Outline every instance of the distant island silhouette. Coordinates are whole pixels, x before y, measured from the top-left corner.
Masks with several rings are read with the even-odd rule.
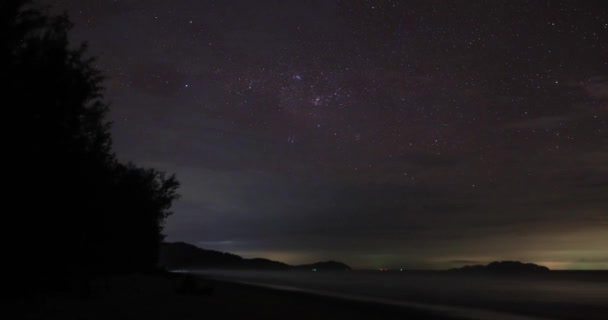
[[[187,243],[182,242],[166,243],[162,244],[160,249],[159,264],[162,267],[170,270],[181,269],[210,269],[215,268],[249,270],[299,270],[322,271],[348,271],[352,269],[345,263],[334,261],[318,262],[310,264],[300,265],[290,265],[282,262],[261,258],[247,259],[234,254],[212,250],[203,249]]]
[[[468,265],[463,267],[450,269],[449,271],[453,272],[476,273],[510,274],[529,273],[538,273],[547,272],[551,270],[547,267],[531,263],[525,263],[518,261],[496,261],[490,263],[486,265]]]

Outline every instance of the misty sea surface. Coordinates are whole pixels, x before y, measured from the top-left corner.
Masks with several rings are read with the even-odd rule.
[[[360,271],[338,272],[201,270],[191,270],[190,273],[201,275],[207,278],[255,285],[277,289],[302,292],[346,299],[425,309],[443,314],[468,318],[485,319],[608,319],[608,272],[552,272],[545,274],[517,275],[467,274],[442,272],[390,271]]]

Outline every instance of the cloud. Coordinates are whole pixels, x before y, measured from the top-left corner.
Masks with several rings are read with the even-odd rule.
[[[590,96],[594,98],[601,99],[603,100],[608,99],[608,77],[604,76],[596,76],[598,77],[593,77],[581,83],[580,85],[586,92]]]

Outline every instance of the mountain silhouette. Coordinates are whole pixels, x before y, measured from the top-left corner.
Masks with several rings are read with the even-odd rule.
[[[187,243],[181,242],[163,243],[160,250],[159,265],[164,268],[169,269],[211,269],[215,268],[228,269],[267,270],[296,270],[333,271],[341,271],[352,270],[349,266],[343,263],[334,261],[319,262],[310,264],[294,266],[280,262],[262,258],[247,259],[237,255],[229,253],[212,250],[203,249]]]
[[[479,273],[498,273],[503,274],[526,273],[538,273],[547,272],[551,270],[547,267],[531,263],[525,263],[518,261],[496,261],[490,263],[486,265],[469,265],[459,268],[450,269],[449,271],[456,272]]]

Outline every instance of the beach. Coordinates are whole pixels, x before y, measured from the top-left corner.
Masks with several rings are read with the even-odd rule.
[[[552,273],[542,276],[455,275],[443,272],[415,272],[393,273],[367,272],[325,273],[200,270],[187,272],[105,277],[88,282],[85,291],[47,293],[11,302],[11,311],[25,319],[213,319],[217,318],[236,319],[476,319],[509,320],[571,319],[605,319],[608,314],[608,273]]]
[[[358,302],[304,293],[290,292],[228,282],[197,278],[195,288],[182,292],[184,278],[179,276],[158,276],[133,275],[121,277],[93,280],[91,293],[84,297],[75,296],[70,293],[32,297],[26,301],[11,301],[9,312],[20,315],[19,319],[171,319],[177,320],[196,319],[381,319],[457,319],[449,317],[440,316],[431,312],[379,304]]]
[[[502,274],[492,273],[467,273],[440,271],[402,271],[298,272],[247,271],[225,270],[200,270],[191,272],[213,279],[242,283],[293,292],[307,293],[361,302],[372,303],[433,312],[438,315],[471,319],[495,319],[516,320],[545,319],[606,319],[608,315],[608,273],[599,271],[556,271],[537,273]]]

